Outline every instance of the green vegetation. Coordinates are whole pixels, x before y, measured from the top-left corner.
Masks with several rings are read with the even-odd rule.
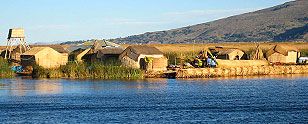
[[[33,75],[33,77],[38,78],[59,78],[88,79],[141,79],[143,78],[143,74],[142,70],[128,67],[122,66],[117,63],[113,64],[109,63],[95,62],[91,63],[87,63],[79,62],[81,63],[74,62],[70,62],[65,65],[58,68],[50,69],[45,69],[39,66],[34,66]]]
[[[301,57],[308,57],[308,49],[300,49],[301,55]]]
[[[256,52],[256,48],[251,48],[248,50],[244,50],[244,54],[245,53],[242,59],[248,59],[248,60],[252,58],[249,58],[253,55],[252,54]],[[268,49],[262,49],[263,55],[265,58],[266,56],[267,51],[268,53]]]
[[[14,71],[11,69],[10,68],[10,63],[6,60],[1,57],[0,58],[0,78],[13,78],[15,75]]]
[[[195,57],[199,54],[200,51],[194,51],[196,52],[190,51],[192,52],[187,52],[181,53],[171,52],[165,53],[165,54],[168,59],[168,64],[172,64],[181,65],[185,62],[188,62],[188,59],[191,59]]]

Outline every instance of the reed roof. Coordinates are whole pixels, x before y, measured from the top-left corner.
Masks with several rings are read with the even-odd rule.
[[[50,49],[52,48],[44,47],[35,47],[31,49],[30,50],[25,52],[25,53],[22,54],[24,55],[36,55],[37,54],[45,49]]]
[[[230,54],[235,51],[241,51],[237,49],[221,49],[223,50],[219,50],[217,54],[218,55],[223,55]]]
[[[54,45],[30,45],[31,48],[38,47],[49,47],[60,53],[68,53],[61,45],[57,44],[52,44]]]
[[[98,49],[98,53],[99,52],[103,54],[121,54],[124,50],[124,48],[122,47],[108,47],[106,48]]]
[[[125,49],[121,54],[119,58],[124,58],[122,57],[127,56],[135,61],[138,61],[138,57],[142,54],[149,55],[163,55],[163,52],[162,52],[156,48],[155,47],[145,46],[135,45],[137,46],[130,46]]]
[[[133,52],[140,55],[140,54],[155,55],[159,54],[163,54],[163,52],[162,52],[155,47],[145,46],[130,46],[126,49],[129,49]]]
[[[299,51],[296,47],[292,46],[289,45],[289,46],[279,44],[277,45],[276,45],[269,50],[266,54],[267,58],[268,57],[277,52],[278,53],[282,54],[286,56],[288,56],[288,52],[292,51],[296,52],[300,52]]]

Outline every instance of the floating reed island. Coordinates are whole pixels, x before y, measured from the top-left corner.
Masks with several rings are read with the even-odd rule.
[[[178,78],[202,78],[221,77],[226,77],[243,76],[247,76],[266,75],[275,75],[294,74],[308,74],[308,66],[306,65],[290,65],[286,66],[281,65],[283,66],[256,66],[238,67],[218,68],[207,68],[181,69],[177,70],[175,77]]]
[[[170,45],[139,45],[121,46],[105,40],[98,41],[97,40],[84,43],[80,45],[68,46],[55,45],[41,46],[30,46],[29,51],[20,46],[7,53],[11,61],[1,59],[0,72],[1,78],[14,77],[15,73],[9,68],[14,67],[16,68],[23,67],[19,70],[17,70],[17,74],[30,75],[34,78],[60,78],[83,79],[132,79],[155,78],[202,78],[221,77],[242,76],[265,75],[294,74],[304,74],[308,73],[306,63],[308,59],[304,57],[308,53],[306,49],[299,50],[291,45],[284,45],[280,43],[276,44],[269,44],[263,49],[261,48],[262,44],[251,48],[246,48],[236,47],[237,42],[231,46],[227,43],[227,47],[223,46],[213,46],[213,44],[202,44],[195,48],[192,44],[188,45],[173,45],[179,48],[170,48]],[[215,66],[210,65],[207,61],[210,57],[210,63],[215,62]],[[249,46],[253,46],[256,44],[244,45]],[[167,50],[164,46],[169,46]]]

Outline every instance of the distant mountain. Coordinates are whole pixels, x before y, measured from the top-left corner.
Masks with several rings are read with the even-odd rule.
[[[78,41],[69,41],[60,43],[60,45],[76,45],[81,44],[86,42],[88,42],[84,40],[80,40]]]
[[[29,44],[31,45],[42,45],[55,44],[59,44],[63,42],[61,41],[55,41],[53,42],[39,42]]]
[[[143,34],[130,36],[123,38],[112,39],[111,41],[118,43],[133,44],[145,44],[151,42],[157,42],[166,44],[185,43],[208,43],[231,42],[269,42],[276,41],[274,42],[297,41],[308,41],[308,0],[295,0],[297,1],[288,2],[284,4],[261,10],[257,11],[234,16],[210,22],[166,31],[150,32]]]

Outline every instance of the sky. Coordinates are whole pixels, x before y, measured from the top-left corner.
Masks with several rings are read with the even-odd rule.
[[[122,37],[150,32],[173,29],[212,21],[234,15],[255,11],[261,9],[266,8],[285,3],[292,0],[0,0],[0,45],[6,45],[7,40],[8,30],[12,28],[24,28],[27,42],[31,44],[37,42],[72,41],[77,40],[100,39],[108,39]]]

